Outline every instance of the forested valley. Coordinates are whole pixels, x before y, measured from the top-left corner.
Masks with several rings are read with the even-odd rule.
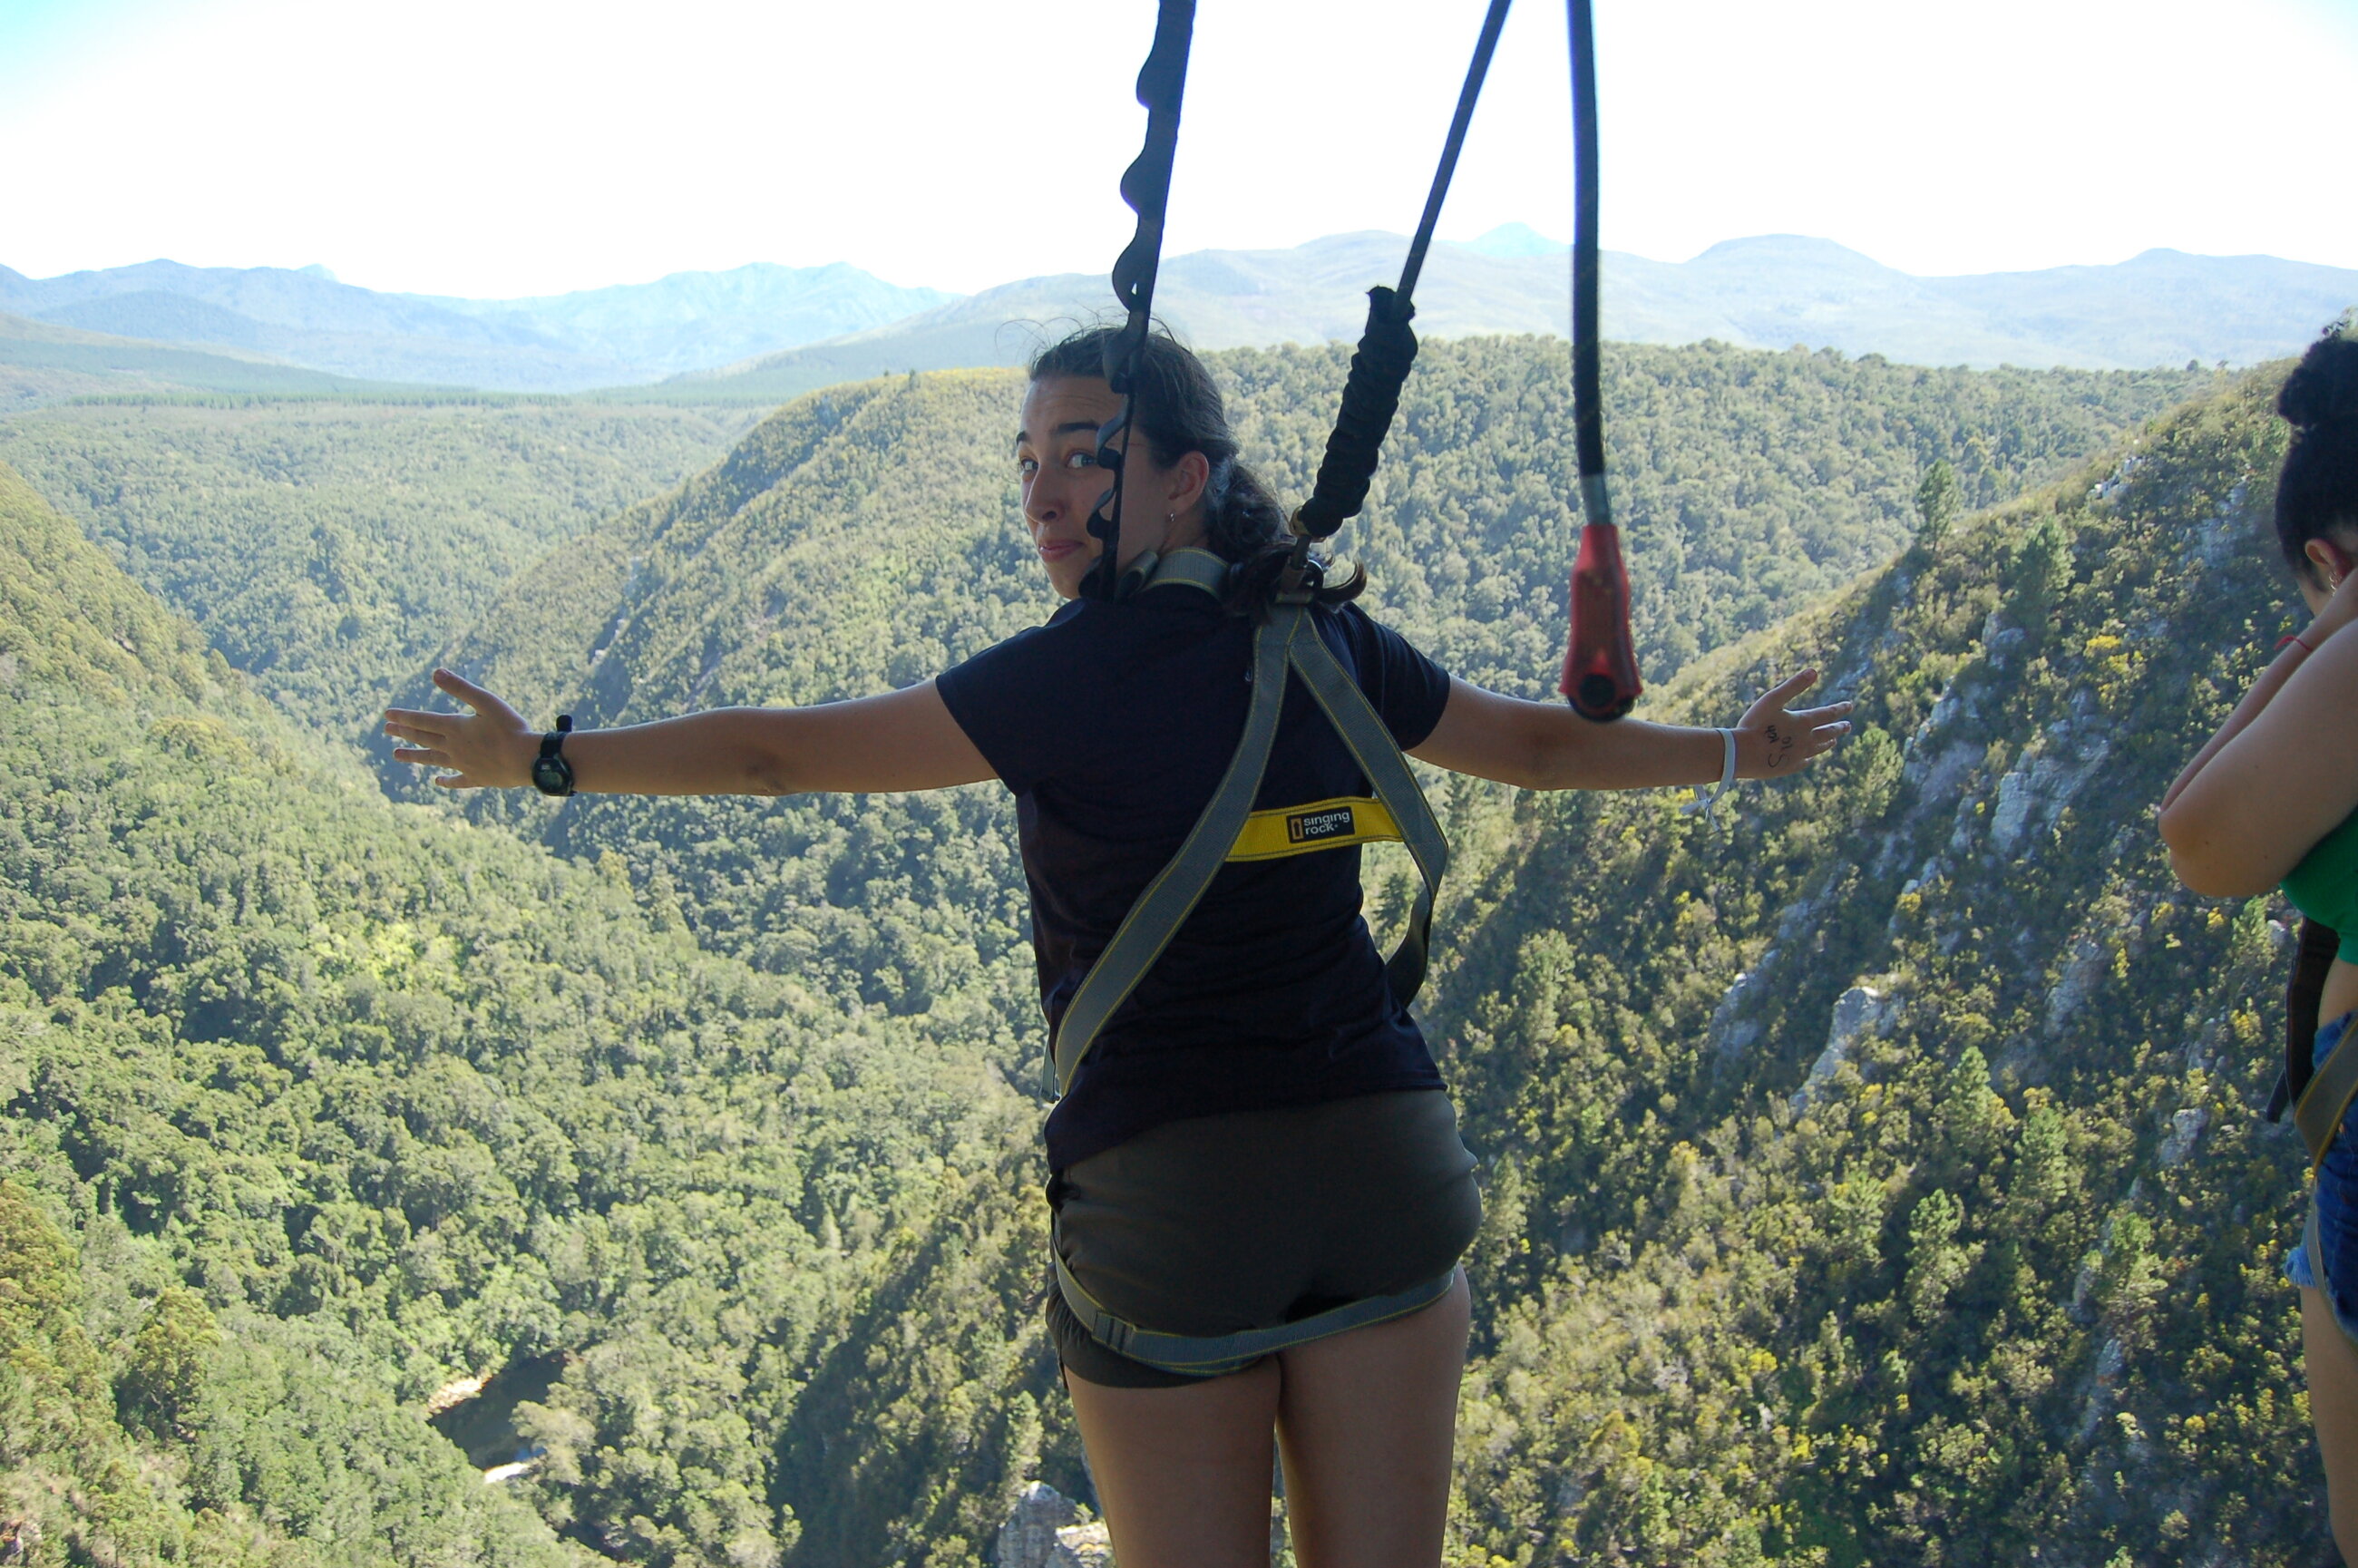
[[[710,432],[643,427],[597,471],[560,457],[469,511],[420,474],[482,474],[481,438],[386,419],[369,481],[319,406],[50,408],[1,424],[0,579],[0,1536],[26,1563],[979,1564],[1024,1482],[1090,1495],[1038,1316],[1037,1027],[1011,816],[999,792],[786,801],[450,800],[350,742],[384,699],[415,697],[437,652],[535,714],[606,723],[731,702],[824,700],[908,683],[1045,614],[1012,509],[1012,376],[976,371],[839,386],[786,406],[676,489],[661,471]],[[1650,714],[1719,718],[1801,661],[1861,704],[1859,731],[1830,765],[1682,816],[1685,793],[1566,797],[1435,781],[1457,854],[1427,1019],[1487,1187],[1451,1559],[1459,1563],[2315,1563],[2324,1525],[2281,1255],[2303,1190],[2298,1141],[2255,1119],[2273,1070],[2282,912],[2177,892],[2149,827],[2162,784],[2256,670],[2285,616],[2264,527],[2279,443],[2270,374],[1969,373],[1705,346],[1609,356],[1617,497],[1630,525]],[[1559,657],[1573,511],[1560,344],[1497,340],[1429,345],[1367,514],[1341,541],[1372,572],[1376,610],[1468,678],[1537,695]],[[1250,459],[1300,494],[1343,374],[1336,350],[1220,354]],[[1397,918],[1405,863],[1374,858],[1370,913]],[[254,455],[309,441],[317,461],[274,474]],[[473,1378],[490,1385],[428,1423],[427,1405]],[[238,503],[210,512],[177,462]],[[332,470],[350,504],[309,499]]]

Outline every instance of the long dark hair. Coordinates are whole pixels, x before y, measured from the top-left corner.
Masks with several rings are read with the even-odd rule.
[[[2318,572],[2304,552],[2308,541],[2358,531],[2358,339],[2350,335],[2358,323],[2346,315],[2310,347],[2278,394],[2277,411],[2293,427],[2292,439],[2279,474],[2275,516],[2280,547],[2296,575],[2315,581]]]
[[[1265,605],[1293,548],[1284,510],[1264,482],[1241,461],[1218,387],[1201,360],[1159,323],[1143,341],[1133,428],[1159,466],[1169,468],[1189,452],[1201,452],[1210,467],[1203,496],[1207,547],[1233,565],[1227,601],[1233,610]],[[1080,329],[1035,353],[1028,368],[1031,380],[1062,376],[1103,380],[1105,348],[1119,330],[1104,326]],[[1364,586],[1364,573],[1355,566],[1347,578],[1320,588],[1318,601],[1332,604],[1356,599]]]

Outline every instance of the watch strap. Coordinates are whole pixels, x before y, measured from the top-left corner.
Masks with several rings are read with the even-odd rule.
[[[533,783],[542,794],[553,796],[568,796],[575,793],[573,771],[569,762],[563,757],[561,748],[565,738],[573,729],[572,715],[561,714],[557,718],[556,730],[543,734],[540,749],[532,768]]]

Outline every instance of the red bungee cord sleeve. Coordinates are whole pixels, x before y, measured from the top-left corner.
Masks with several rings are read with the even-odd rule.
[[[1628,714],[1642,689],[1628,619],[1629,587],[1617,525],[1607,522],[1585,524],[1570,583],[1571,636],[1559,691],[1585,719],[1608,721]]]

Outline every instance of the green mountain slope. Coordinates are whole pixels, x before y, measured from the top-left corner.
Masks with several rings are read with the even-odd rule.
[[[2326,1527],[2298,1367],[2298,1303],[2275,1267],[2296,1235],[2305,1172],[2296,1139],[2254,1118],[2273,1077],[2285,938],[2267,899],[2221,905],[2177,888],[2150,824],[2162,788],[2266,659],[2286,601],[2266,524],[2282,428],[2267,410],[2276,377],[2259,376],[2160,423],[2129,456],[2000,509],[1934,550],[1914,549],[1833,604],[1700,666],[1669,706],[1719,714],[1815,648],[1861,709],[1850,745],[1810,779],[1745,790],[1716,831],[1658,797],[1520,800],[1431,1016],[1491,1173],[1492,1232],[1477,1265],[1487,1312],[1466,1411],[1461,1526],[1469,1543],[1547,1562],[2314,1563]]]
[[[222,654],[307,721],[336,729],[361,722],[393,687],[485,611],[503,585],[543,550],[712,460],[752,413],[596,405],[308,402],[232,406],[62,407],[0,422],[0,455],[112,548],[135,577],[198,621]],[[1646,657],[1656,673],[1789,609],[1791,597],[1838,583],[1904,538],[1920,463],[1947,454],[1965,476],[1968,501],[1992,501],[2155,412],[2200,376],[1931,372],[1825,355],[1758,355],[1707,347],[1616,356],[1617,494],[1654,592],[1640,601]],[[1475,679],[1530,683],[1545,668],[1546,609],[1561,602],[1568,475],[1506,455],[1510,439],[1552,453],[1567,419],[1561,368],[1544,342],[1435,344],[1416,381],[1396,465],[1380,477],[1364,548],[1405,612]],[[1341,373],[1340,350],[1230,356],[1240,425],[1287,487],[1305,487]],[[1463,580],[1430,580],[1475,539],[1513,566],[1508,599],[1531,611],[1494,624],[1490,608],[1463,603]],[[977,405],[926,438],[996,464],[1004,418]],[[589,602],[535,658],[581,658],[584,637],[616,607]],[[956,497],[973,526],[1006,511],[1001,485],[978,482]],[[579,572],[561,585],[544,573],[533,587],[573,606],[587,580]],[[924,493],[874,517],[930,516]],[[512,593],[500,618],[544,617]],[[596,556],[622,533],[567,548]],[[843,438],[873,444],[885,438],[865,426]]]
[[[38,684],[74,687],[116,700],[157,693],[199,698],[230,673],[218,656],[208,660],[196,629],[124,578],[103,555],[59,517],[14,470],[0,463],[0,687]]]
[[[742,418],[692,410],[532,405],[304,403],[230,407],[163,406],[59,407],[0,422],[0,456],[113,552],[132,576],[200,624],[213,647],[288,709],[314,725],[348,730],[382,706],[381,693],[481,612],[507,578],[550,546],[709,462],[743,427]]]
[[[0,1170],[0,1249],[12,1286],[1,1312],[0,1538],[26,1563],[423,1563],[474,1541],[497,1563],[562,1562],[545,1527],[481,1483],[393,1402],[390,1390],[344,1374],[333,1342],[257,1313],[242,1276],[286,1250],[223,1229],[250,1226],[265,1194],[289,1203],[284,1171],[265,1175],[254,1147],[221,1134],[287,1082],[241,1014],[264,994],[285,1009],[293,977],[261,954],[287,957],[285,895],[304,897],[279,814],[310,795],[317,822],[350,806],[355,784],[291,765],[284,731],[183,621],[162,609],[0,464],[0,644],[7,676],[0,701],[0,1094],[7,1106]],[[276,884],[278,919],[257,920],[256,881]],[[206,806],[242,801],[244,822]]]
[[[306,1565],[772,1564],[806,1532],[834,1562],[880,1561],[895,1539],[974,1563],[1022,1474],[1084,1485],[1027,1298],[1041,1245],[1031,1108],[944,1031],[893,1025],[824,1009],[800,989],[699,954],[670,914],[640,910],[617,866],[572,868],[502,835],[382,801],[297,730],[210,677],[200,643],[0,469],[8,593],[0,596],[0,648],[49,637],[67,652],[0,689],[0,1537],[19,1562]],[[531,1476],[492,1487],[420,1412],[437,1388],[510,1366],[516,1390],[448,1429],[497,1458],[543,1449]],[[872,1347],[918,1337],[936,1350],[880,1362]]]

